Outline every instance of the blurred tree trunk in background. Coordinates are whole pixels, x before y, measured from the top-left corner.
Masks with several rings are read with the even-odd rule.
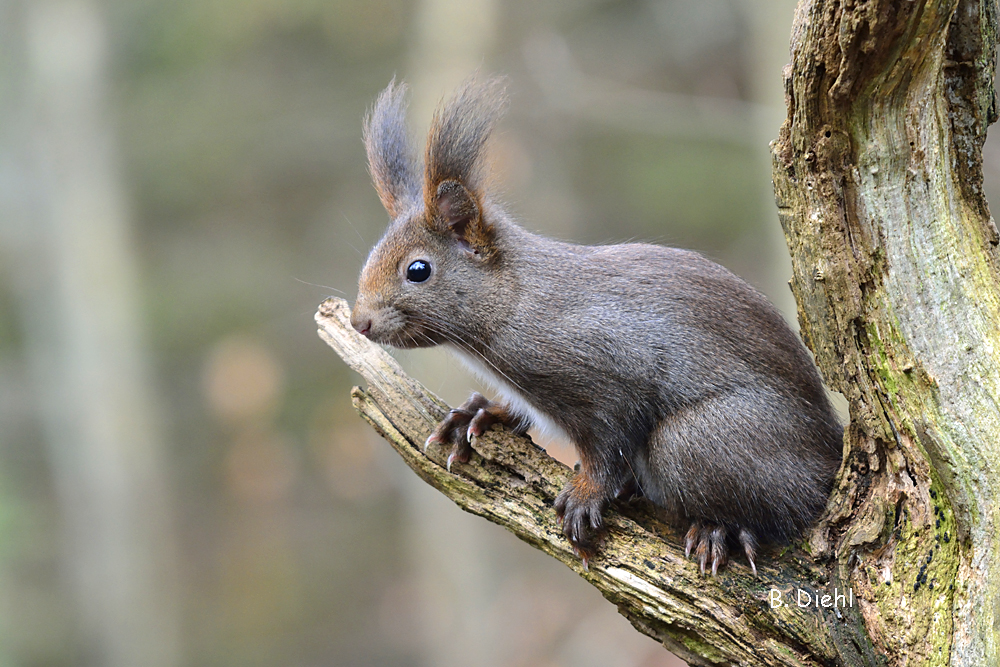
[[[445,667],[496,666],[498,637],[493,624],[485,623],[498,586],[496,568],[490,565],[496,552],[494,535],[488,526],[463,513],[455,513],[449,503],[409,474],[402,485],[407,528],[407,548],[419,591],[424,665]],[[415,41],[405,79],[412,85],[411,127],[426,128],[440,99],[454,89],[470,72],[481,66],[494,47],[497,13],[496,0],[420,0],[413,18]],[[443,350],[435,349],[407,357],[415,373],[433,385],[470,386],[470,380]],[[423,144],[418,138],[414,143],[417,152],[422,151]]]
[[[129,216],[120,180],[109,94],[105,24],[95,1],[6,0],[2,5],[4,47],[2,112],[0,247],[16,291],[28,357],[27,364],[63,519],[62,569],[77,593],[75,623],[85,646],[82,665],[174,667],[180,663],[179,594],[167,476],[142,341],[136,266],[130,241]]]
[[[769,221],[773,220],[773,190],[770,177],[770,156],[767,147],[776,134],[784,118],[781,69],[788,61],[787,34],[795,9],[795,0],[740,0],[742,15],[749,25],[748,43],[745,48],[750,64],[748,68],[750,75],[750,96],[755,105],[754,123],[756,132],[754,144],[755,156],[762,161],[759,206],[765,211],[764,216]],[[779,227],[768,223],[766,243],[762,244],[768,254],[760,260],[760,265],[768,267],[767,282],[759,286],[776,306],[790,319],[795,310],[794,299],[787,286],[790,264],[787,247]]]

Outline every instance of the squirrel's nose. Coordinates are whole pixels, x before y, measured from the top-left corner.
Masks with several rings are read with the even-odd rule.
[[[367,337],[370,334],[372,322],[371,318],[365,316],[356,309],[352,313],[350,318],[352,326],[358,333]]]

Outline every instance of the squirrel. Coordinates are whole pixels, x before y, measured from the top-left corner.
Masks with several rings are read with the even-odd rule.
[[[581,459],[575,474],[553,503],[566,537],[585,564],[598,550],[603,512],[614,498],[630,493],[647,497],[686,532],[685,552],[714,574],[728,559],[730,545],[742,549],[754,574],[759,544],[784,544],[801,535],[823,510],[842,456],[842,430],[811,357],[798,337],[764,296],[732,272],[692,251],[641,243],[595,246],[576,245],[532,234],[514,222],[496,200],[487,181],[486,143],[507,105],[503,80],[474,76],[435,111],[421,167],[410,151],[406,121],[406,87],[392,81],[366,117],[363,136],[374,186],[392,221],[364,264],[351,320],[354,329],[373,341],[405,349],[444,345],[502,397],[496,403],[477,393],[443,419],[425,443],[452,445],[447,465],[470,460],[471,440],[498,422],[523,435],[532,425],[573,442]]]

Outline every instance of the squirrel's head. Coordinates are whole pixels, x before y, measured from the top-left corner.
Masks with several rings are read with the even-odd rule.
[[[391,83],[380,96],[365,122],[364,137],[370,170],[379,198],[392,219],[383,237],[372,250],[360,275],[358,298],[350,316],[354,328],[374,341],[404,348],[421,347],[448,342],[461,344],[453,324],[463,312],[474,318],[475,304],[486,298],[494,268],[501,260],[497,242],[496,220],[491,219],[485,188],[484,145],[506,106],[501,79],[481,81],[474,78],[466,82],[448,102],[439,107],[434,116],[427,141],[422,173],[410,150],[405,120],[405,86]]]

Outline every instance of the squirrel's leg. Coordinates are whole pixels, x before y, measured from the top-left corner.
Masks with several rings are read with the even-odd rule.
[[[771,468],[758,452],[769,452],[771,431],[765,429],[747,430],[746,425],[762,421],[754,415],[774,413],[770,406],[757,390],[713,396],[675,411],[662,420],[651,436],[649,444],[649,476],[643,482],[650,499],[674,517],[684,517],[692,522],[684,540],[686,556],[694,556],[702,573],[716,574],[729,560],[731,549],[741,548],[752,570],[756,573],[757,534],[767,535],[766,528],[753,527],[755,516],[768,512],[761,500],[782,495],[783,485],[795,483],[801,473],[797,468]],[[718,488],[734,496],[724,503],[716,497]],[[712,415],[730,415],[729,419],[717,419]]]
[[[452,409],[434,430],[425,443],[424,450],[431,444],[440,444],[453,443],[453,448],[446,463],[449,471],[453,462],[467,463],[470,459],[472,451],[471,438],[481,435],[496,423],[502,423],[518,434],[524,434],[528,428],[526,421],[511,413],[506,406],[492,402],[481,394],[474,392],[468,400],[457,408]]]
[[[586,569],[587,562],[597,551],[602,522],[602,515],[609,503],[626,484],[624,480],[629,479],[627,464],[620,465],[621,471],[615,466],[620,460],[594,462],[581,450],[581,465],[579,470],[558,495],[554,504],[564,532],[574,549],[582,557]]]

